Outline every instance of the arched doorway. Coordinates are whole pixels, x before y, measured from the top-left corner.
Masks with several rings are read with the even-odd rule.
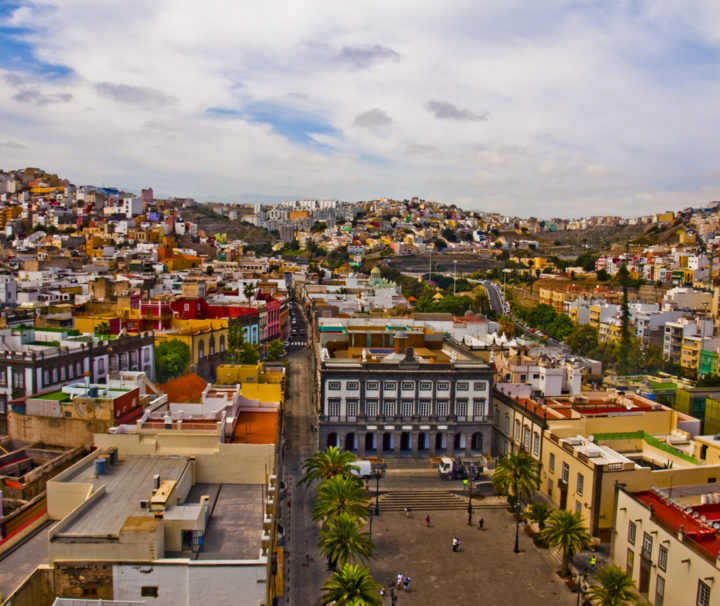
[[[453,447],[455,451],[464,451],[466,443],[466,436],[462,433],[455,433]]]
[[[435,448],[436,452],[444,452],[446,449],[446,435],[442,432],[438,432],[435,436]]]
[[[347,451],[356,451],[357,447],[356,439],[355,437],[355,433],[351,432],[351,433],[346,434],[344,442],[344,449]]]
[[[428,434],[424,432],[419,433],[417,438],[418,442],[418,451],[426,451],[429,449],[429,445]]]
[[[337,433],[333,432],[329,434],[328,433],[326,444],[327,447],[334,446],[338,446],[338,438]]]
[[[375,433],[370,432],[365,434],[365,452],[375,452],[377,448],[377,441]]]
[[[409,432],[401,432],[401,443],[400,448],[402,452],[407,452],[411,450],[411,441],[410,437],[411,437]]]
[[[394,452],[394,434],[389,432],[383,434],[383,441],[382,446],[383,452]]]
[[[472,434],[471,443],[471,447],[472,451],[478,453],[482,453],[483,445],[483,436],[481,432],[477,432]]]

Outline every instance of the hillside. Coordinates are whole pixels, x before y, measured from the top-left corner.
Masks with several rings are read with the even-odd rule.
[[[181,213],[183,220],[196,223],[199,229],[204,231],[208,235],[213,235],[217,233],[226,233],[229,239],[239,239],[255,245],[264,244],[273,244],[279,239],[263,228],[255,226],[249,223],[237,220],[231,220],[226,216],[216,213],[206,206],[199,205],[192,208],[182,208]]]

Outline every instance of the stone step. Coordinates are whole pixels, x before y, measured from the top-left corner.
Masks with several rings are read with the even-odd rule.
[[[381,509],[388,511],[402,511],[407,507],[418,510],[461,510],[466,508],[467,504],[466,500],[458,495],[449,492],[418,490],[406,491],[392,491],[381,495],[380,502]]]

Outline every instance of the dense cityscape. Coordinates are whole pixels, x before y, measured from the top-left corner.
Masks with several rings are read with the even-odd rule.
[[[216,203],[89,185],[81,186],[38,168],[0,171],[0,299],[0,472],[2,495],[0,591],[5,604],[356,604],[466,602],[482,583],[489,604],[518,604],[532,591],[535,604],[716,604],[720,596],[713,584],[720,555],[720,394],[718,312],[720,202],[634,217],[533,218],[478,211],[417,198],[357,201],[295,200],[272,205]]]

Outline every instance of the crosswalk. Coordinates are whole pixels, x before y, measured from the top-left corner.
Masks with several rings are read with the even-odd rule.
[[[308,342],[304,341],[292,341],[287,344],[290,346],[306,346]]]

